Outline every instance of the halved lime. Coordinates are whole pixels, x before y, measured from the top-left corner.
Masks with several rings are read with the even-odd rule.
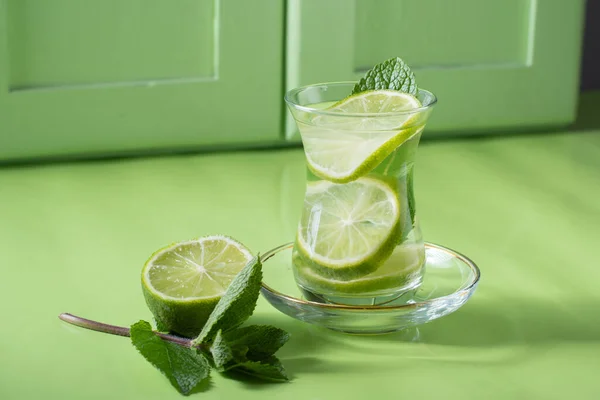
[[[198,335],[210,314],[235,276],[253,257],[249,250],[244,245],[227,236],[215,235],[170,245],[154,253],[146,263],[142,271],[142,288],[147,304],[161,328],[185,336],[192,337]]]
[[[346,184],[337,184],[326,181],[311,182],[307,186],[303,211],[297,234],[296,247],[299,253],[322,275],[343,279],[365,275],[375,270],[392,252],[400,233],[398,226],[400,219],[400,205],[395,191],[386,181],[368,177],[364,177]]]
[[[388,114],[408,111],[421,107],[420,101],[410,94],[391,90],[364,91],[350,96],[327,109],[329,111],[339,111],[339,115],[323,114],[314,118],[310,124],[302,128],[302,139],[309,168],[319,177],[338,183],[346,183],[366,174],[382,162],[395,148],[424,128],[419,122],[419,115],[410,113]],[[348,112],[355,115],[351,117],[347,116]],[[366,114],[362,118],[359,114]]]

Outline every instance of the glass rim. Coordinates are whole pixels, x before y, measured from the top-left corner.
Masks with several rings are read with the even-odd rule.
[[[481,275],[480,269],[473,261],[464,255],[456,251],[443,246],[427,242],[424,242],[425,248],[434,248],[445,252],[465,263],[473,273],[473,278],[469,284],[457,291],[451,294],[414,303],[388,306],[384,304],[371,306],[359,305],[355,306],[351,305],[320,303],[289,295],[276,290],[269,286],[263,281],[261,284],[261,290],[265,290],[274,296],[299,305],[331,309],[359,311],[389,311],[414,308],[425,306],[438,301],[441,299],[452,297],[457,295],[462,296],[472,290],[479,282]],[[263,264],[279,252],[292,248],[294,244],[291,242],[279,246],[268,251],[263,254],[260,260]]]
[[[291,99],[292,96],[304,90],[315,87],[324,86],[337,86],[350,85],[354,86],[357,82],[353,81],[338,81],[336,82],[326,82],[307,85],[302,86],[288,90],[284,95],[284,99],[288,106],[292,107],[298,110],[313,114],[334,116],[361,117],[359,118],[374,117],[388,117],[406,115],[410,115],[425,111],[430,109],[437,104],[437,97],[429,90],[418,88],[418,91],[424,92],[428,94],[432,97],[432,101],[428,105],[404,111],[400,111],[381,113],[348,113],[336,111],[329,111],[326,109],[322,109],[301,105]]]

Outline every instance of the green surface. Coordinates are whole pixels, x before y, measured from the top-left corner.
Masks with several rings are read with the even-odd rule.
[[[441,103],[428,125],[428,136],[485,130],[512,129],[533,126],[565,125],[574,120],[577,98],[584,1],[504,0],[489,1],[469,0],[377,0],[289,0],[287,10],[286,84],[288,89],[318,82],[357,80],[372,66],[394,56],[401,56],[414,71],[420,87],[433,91]],[[292,120],[289,116],[286,125],[288,138],[299,140]]]
[[[379,337],[357,337],[326,331],[282,316],[261,299],[249,323],[274,325],[292,332],[290,342],[278,353],[294,381],[277,385],[253,384],[230,380],[214,374],[210,391],[193,396],[205,399],[388,399],[392,398],[531,399],[595,399],[600,391],[600,297],[598,286],[600,271],[595,253],[600,237],[600,130],[489,139],[424,142],[418,155],[415,183],[418,206],[425,238],[465,253],[481,265],[482,283],[470,302],[456,313],[415,330]],[[0,397],[4,399],[121,398],[142,400],[181,398],[163,377],[140,356],[126,339],[70,327],[56,318],[60,312],[68,312],[124,326],[151,316],[144,303],[139,281],[142,264],[153,251],[171,242],[219,232],[230,234],[258,252],[293,239],[302,204],[306,170],[301,149],[284,151],[234,153],[0,169],[0,240],[2,251],[0,298],[3,324],[0,333]]]
[[[0,160],[80,154],[101,154],[175,148],[191,148],[200,146],[262,143],[277,140],[281,137],[284,7],[283,0],[224,1],[214,0],[115,0],[93,1],[67,0],[0,0]]]

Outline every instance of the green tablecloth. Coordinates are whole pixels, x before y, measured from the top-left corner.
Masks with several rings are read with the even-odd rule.
[[[273,324],[291,331],[292,339],[279,354],[293,378],[292,383],[263,385],[233,381],[214,373],[210,390],[194,397],[209,399],[427,399],[462,398],[534,399],[600,398],[600,263],[596,256],[600,242],[600,131],[501,138],[424,142],[418,155],[416,183],[417,206],[426,239],[462,251],[478,263],[482,271],[482,281],[472,300],[455,314],[409,331],[378,337],[353,337],[310,326],[281,315],[261,299],[251,322]],[[139,276],[142,263],[156,249],[173,241],[219,232],[236,237],[258,252],[293,239],[304,188],[303,153],[296,149],[18,167],[0,169],[0,294],[2,322],[0,333],[0,399],[164,399],[181,397],[124,339],[76,328],[58,321],[57,314],[66,311],[120,326],[151,317],[141,294]]]

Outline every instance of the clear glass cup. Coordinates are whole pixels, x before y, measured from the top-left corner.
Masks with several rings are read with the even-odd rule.
[[[340,111],[328,108],[346,97],[353,91],[354,81],[311,85],[290,90],[284,98],[295,120],[302,138],[307,159],[307,184],[304,204],[293,253],[293,269],[296,282],[307,298],[314,301],[354,305],[384,304],[419,286],[423,279],[425,260],[425,249],[417,216],[413,189],[415,156],[421,135],[436,100],[431,92],[420,89],[416,96],[423,106],[405,111],[368,113]]]

